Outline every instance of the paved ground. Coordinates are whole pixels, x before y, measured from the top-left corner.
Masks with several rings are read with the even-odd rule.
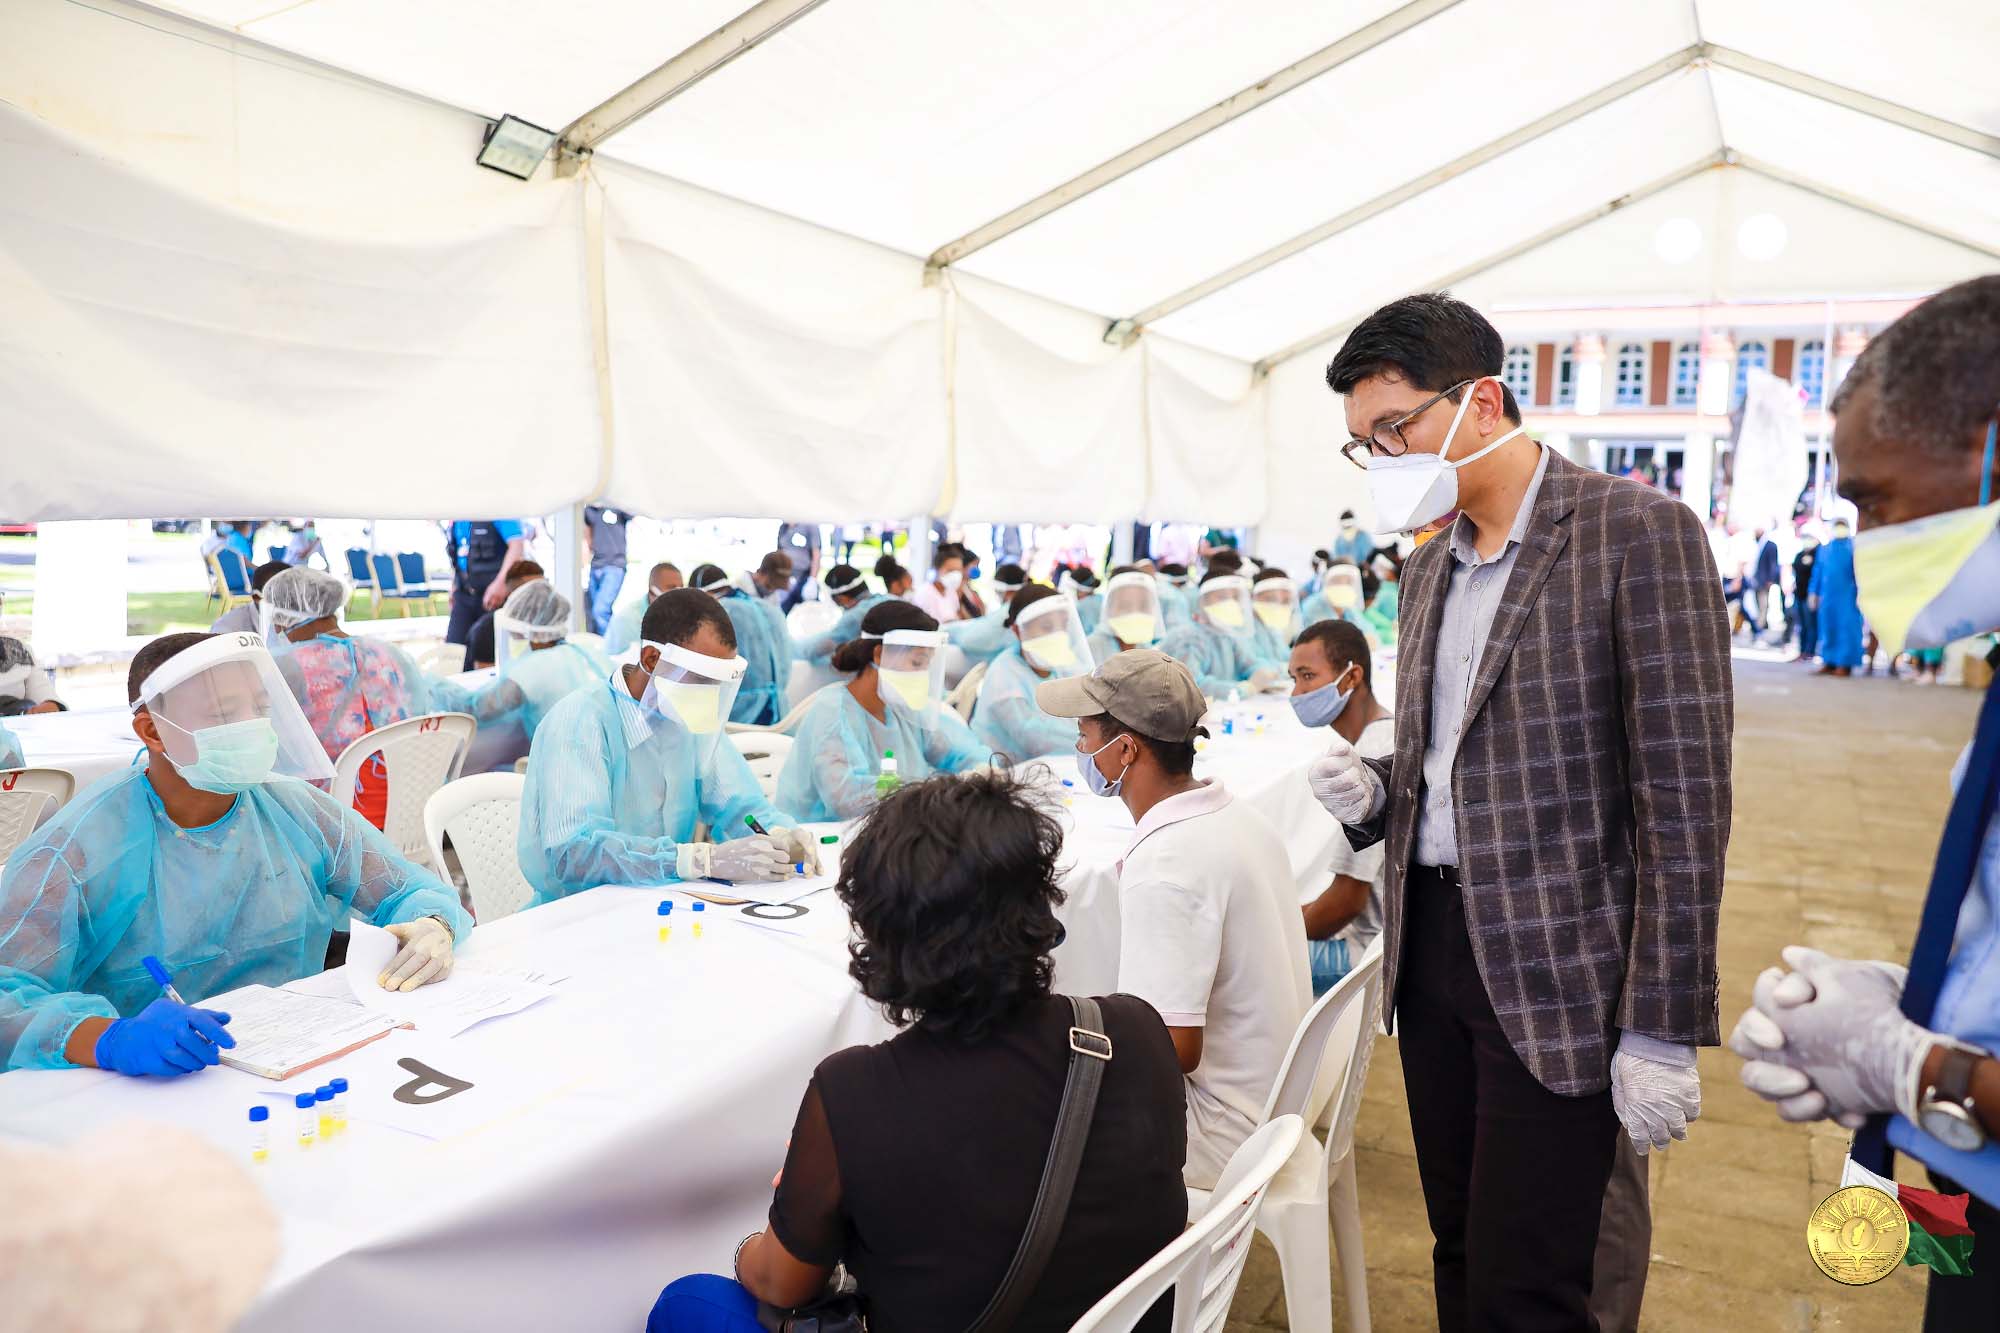
[[[1735,812],[1720,936],[1724,1035],[1748,1001],[1749,985],[1785,944],[1803,942],[1837,954],[1901,959],[1907,955],[1948,799],[1948,770],[1971,731],[1978,695],[1965,689],[1920,687],[1886,679],[1818,680],[1796,666],[1738,661]],[[1785,1126],[1737,1082],[1737,1058],[1719,1049],[1701,1053],[1705,1109],[1688,1142],[1653,1162],[1655,1232],[1642,1330],[1681,1333],[1844,1330],[1878,1333],[1918,1327],[1923,1299],[1923,1270],[1905,1268],[1873,1287],[1846,1288],[1824,1279],[1805,1256],[1803,1229],[1810,1207],[1836,1186],[1848,1136],[1834,1128]],[[1356,1137],[1373,1325],[1384,1333],[1434,1328],[1429,1247],[1397,1056],[1386,1038],[1374,1059]],[[1275,1257],[1261,1240],[1234,1305],[1231,1332],[1287,1328]],[[1922,1178],[1901,1158],[1898,1173],[1914,1182]]]

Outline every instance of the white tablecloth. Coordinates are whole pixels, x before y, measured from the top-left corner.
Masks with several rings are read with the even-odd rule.
[[[6,724],[19,740],[28,766],[57,768],[70,772],[80,789],[105,774],[125,768],[143,747],[132,728],[132,714],[128,708],[113,707],[27,715],[8,719]]]

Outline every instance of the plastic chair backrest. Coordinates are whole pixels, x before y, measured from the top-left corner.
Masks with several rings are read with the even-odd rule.
[[[1291,1042],[1264,1108],[1264,1120],[1294,1114],[1313,1124],[1338,1082],[1356,1061],[1354,1054],[1363,1043],[1372,1047],[1373,1027],[1364,1023],[1373,981],[1379,987],[1381,951],[1372,950],[1309,1008]],[[1359,1055],[1365,1073],[1366,1054]]]
[[[75,787],[75,779],[68,771],[55,768],[0,769],[0,865],[47,818],[52,816],[70,799]]]
[[[288,547],[282,545],[267,545],[267,559],[271,561],[282,561]]]
[[[791,735],[771,731],[730,733],[729,739],[743,755],[767,799],[774,799],[779,775],[795,744]]]
[[[981,662],[968,671],[958,684],[947,694],[945,702],[958,713],[962,721],[971,722],[980,687],[988,670],[989,663]]]
[[[836,681],[815,690],[799,703],[793,711],[773,724],[761,726],[754,724],[725,723],[725,731],[732,735],[744,733],[794,735],[807,714],[822,695],[830,690],[846,688],[844,683]]]
[[[1335,990],[1355,980],[1363,993],[1359,1002],[1352,1004],[1330,1039],[1329,1050],[1349,1053],[1346,1058],[1324,1061],[1315,1084],[1306,1119],[1309,1124],[1325,1128],[1328,1161],[1339,1162],[1351,1151],[1354,1129],[1381,1019],[1382,995],[1383,936],[1378,936]]]
[[[356,587],[373,587],[374,578],[369,561],[369,554],[364,548],[346,548],[345,553],[352,581]]]
[[[423,556],[417,552],[400,552],[396,557],[401,582],[407,587],[428,589],[429,579]]]
[[[430,861],[440,877],[450,882],[442,845],[449,834],[465,877],[472,912],[482,924],[518,912],[533,899],[533,888],[520,870],[516,842],[525,778],[517,773],[488,773],[460,779],[438,789],[424,802],[423,819]]]
[[[385,596],[395,596],[401,594],[401,584],[395,561],[390,555],[378,553],[371,557],[378,591]]]
[[[1233,1154],[1212,1194],[1207,1208],[1183,1233],[1112,1290],[1071,1327],[1070,1333],[1125,1333],[1139,1323],[1165,1291],[1174,1288],[1173,1333],[1211,1333],[1222,1328],[1252,1244],[1256,1219],[1271,1181],[1293,1153],[1305,1129],[1297,1116],[1284,1116],[1263,1125]]]
[[[351,804],[356,781],[363,766],[374,754],[382,754],[388,785],[384,833],[404,855],[414,858],[424,854],[423,808],[434,791],[458,778],[477,726],[471,714],[451,712],[414,716],[371,732],[349,745],[336,760],[333,793],[335,799]]]
[[[232,548],[223,547],[216,550],[213,556],[221,576],[224,589],[233,596],[248,596],[250,592],[250,572],[242,556]]]
[[[452,644],[441,644],[432,647],[419,654],[416,660],[420,670],[427,675],[445,678],[454,677],[462,672],[465,653],[462,645]]]
[[[800,601],[787,614],[788,634],[795,640],[807,640],[830,632],[843,613],[841,609],[830,601]]]

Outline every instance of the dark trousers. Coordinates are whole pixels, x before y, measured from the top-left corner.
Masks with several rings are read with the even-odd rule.
[[[1600,1223],[1619,1127],[1608,1090],[1575,1098],[1550,1092],[1529,1072],[1499,1025],[1473,956],[1456,876],[1413,865],[1406,895],[1406,956],[1396,1002],[1400,1048],[1420,1178],[1434,1241],[1435,1299],[1442,1333],[1464,1330],[1596,1330],[1589,1306]]]
[[[483,601],[484,592],[491,580],[491,576],[482,581],[470,578],[462,571],[455,579],[450,600],[450,613],[445,643],[466,645],[471,627],[485,612]]]
[[[2000,1210],[1973,1195],[1968,1203],[1968,1222],[1975,1236],[1970,1277],[1929,1275],[1923,1333],[1952,1333],[2000,1328]],[[1933,1188],[1946,1195],[1966,1192],[1964,1187],[1933,1172],[1929,1175]],[[1989,1247],[1985,1256],[1980,1253],[1982,1247]]]

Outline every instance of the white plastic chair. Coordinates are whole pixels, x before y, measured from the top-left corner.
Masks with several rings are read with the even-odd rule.
[[[831,689],[845,688],[844,683],[836,682],[822,687],[806,697],[791,712],[774,724],[764,725],[732,723],[725,723],[725,730],[729,735],[752,734],[779,734],[787,736],[793,736],[807,714],[822,694]]]
[[[1325,1142],[1306,1132],[1274,1182],[1257,1225],[1278,1252],[1290,1327],[1300,1333],[1328,1333],[1333,1324],[1329,1262],[1329,1209],[1352,1333],[1368,1333],[1371,1327],[1352,1143],[1354,1124],[1378,1026],[1381,1004],[1382,941],[1379,936],[1350,971],[1309,1009],[1291,1043],[1264,1111],[1265,1120],[1294,1115],[1325,1130]],[[1190,1207],[1202,1206],[1209,1195],[1190,1187]]]
[[[1252,1235],[1272,1181],[1304,1141],[1312,1139],[1297,1116],[1284,1116],[1264,1124],[1233,1154],[1219,1180],[1212,1201],[1185,1232],[1105,1296],[1071,1327],[1070,1333],[1125,1333],[1135,1327],[1169,1286],[1174,1289],[1173,1333],[1210,1333],[1223,1327],[1251,1246]]]
[[[4,865],[8,857],[47,818],[51,817],[70,799],[75,787],[74,776],[64,769],[33,767],[0,771],[0,865]]]
[[[486,773],[453,781],[433,792],[423,804],[423,823],[431,862],[442,879],[451,882],[442,845],[449,834],[465,877],[471,910],[480,923],[488,923],[523,909],[533,897],[533,888],[520,869],[516,842],[525,778],[513,773]]]
[[[775,798],[778,777],[796,742],[791,735],[774,732],[730,733],[729,739],[746,760],[767,800]]]
[[[351,804],[358,775],[371,756],[382,754],[388,786],[384,833],[403,854],[414,859],[424,854],[423,807],[433,793],[459,776],[477,726],[471,714],[452,712],[410,717],[362,736],[346,748],[336,761],[332,792],[336,799]]]
[[[981,662],[968,671],[956,686],[952,688],[946,696],[945,702],[960,716],[961,720],[969,723],[973,713],[980,687],[987,672],[989,663]]]
[[[796,641],[809,640],[830,632],[843,613],[841,609],[830,601],[800,601],[786,616],[789,636]]]
[[[421,653],[416,660],[419,669],[427,675],[446,678],[458,675],[463,669],[465,654],[463,645],[451,644],[439,644]]]

